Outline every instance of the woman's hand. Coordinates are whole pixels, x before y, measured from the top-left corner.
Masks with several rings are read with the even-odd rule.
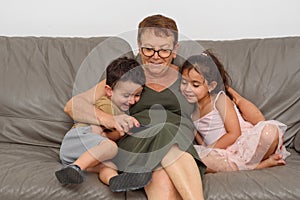
[[[258,107],[248,100],[242,96],[230,87],[228,88],[228,92],[232,95],[234,103],[236,104],[243,118],[247,121],[254,125],[256,125],[258,122],[266,120],[265,119],[265,118],[261,111],[258,108]]]

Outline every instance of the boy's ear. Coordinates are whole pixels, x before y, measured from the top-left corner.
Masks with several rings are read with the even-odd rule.
[[[107,96],[110,97],[112,96],[113,92],[112,88],[110,86],[106,85],[105,86],[105,91]]]
[[[217,82],[216,81],[212,81],[208,86],[208,88],[209,92],[213,91],[216,87],[217,86]]]

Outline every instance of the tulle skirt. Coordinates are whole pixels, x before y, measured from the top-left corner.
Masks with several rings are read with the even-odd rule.
[[[267,121],[262,121],[254,126],[245,126],[241,125],[242,132],[240,137],[230,146],[225,149],[220,149],[211,147],[207,147],[200,145],[194,145],[197,152],[200,158],[205,165],[209,168],[215,171],[226,171],[247,170],[256,168],[259,163],[263,160],[265,155],[269,149],[274,140],[277,130],[279,135],[278,140],[278,144],[275,153],[282,155],[283,159],[290,155],[290,154],[283,145],[283,136],[286,130],[286,125],[280,122],[273,120]]]

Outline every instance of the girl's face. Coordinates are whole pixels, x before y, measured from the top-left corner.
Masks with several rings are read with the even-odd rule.
[[[174,45],[174,39],[173,35],[171,36],[156,36],[153,29],[147,29],[149,30],[145,30],[141,36],[139,44],[139,52],[141,56],[141,59],[144,66],[145,72],[155,77],[156,76],[160,76],[166,72],[172,61],[172,59],[176,57],[176,56],[178,45]],[[146,56],[145,53],[153,52],[153,50],[156,51],[152,56]],[[168,55],[168,51],[171,54],[167,57],[164,55]],[[163,58],[159,55],[160,53],[163,57]],[[142,48],[144,49],[144,54],[142,49]],[[157,52],[157,51],[161,51],[162,52]]]
[[[194,69],[189,70],[191,71],[185,70],[182,73],[182,79],[180,87],[181,92],[185,98],[186,98],[189,103],[194,103],[199,102],[205,97],[207,97],[209,91],[207,83],[203,76]]]

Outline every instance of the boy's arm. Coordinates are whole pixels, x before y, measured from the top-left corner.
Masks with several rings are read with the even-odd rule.
[[[232,95],[234,103],[236,104],[240,111],[243,118],[254,125],[261,121],[265,121],[265,118],[261,111],[251,102],[245,98],[243,97],[230,87],[228,88],[228,92]]]
[[[64,110],[70,117],[76,121],[81,121],[79,122],[97,125],[101,125],[107,128],[111,129],[115,128],[121,135],[128,131],[133,125],[138,126],[140,125],[136,119],[125,114],[116,116],[113,116],[102,111],[94,106],[95,102],[103,96],[105,95],[105,79],[95,86],[87,91],[77,95],[70,99],[66,104]]]

